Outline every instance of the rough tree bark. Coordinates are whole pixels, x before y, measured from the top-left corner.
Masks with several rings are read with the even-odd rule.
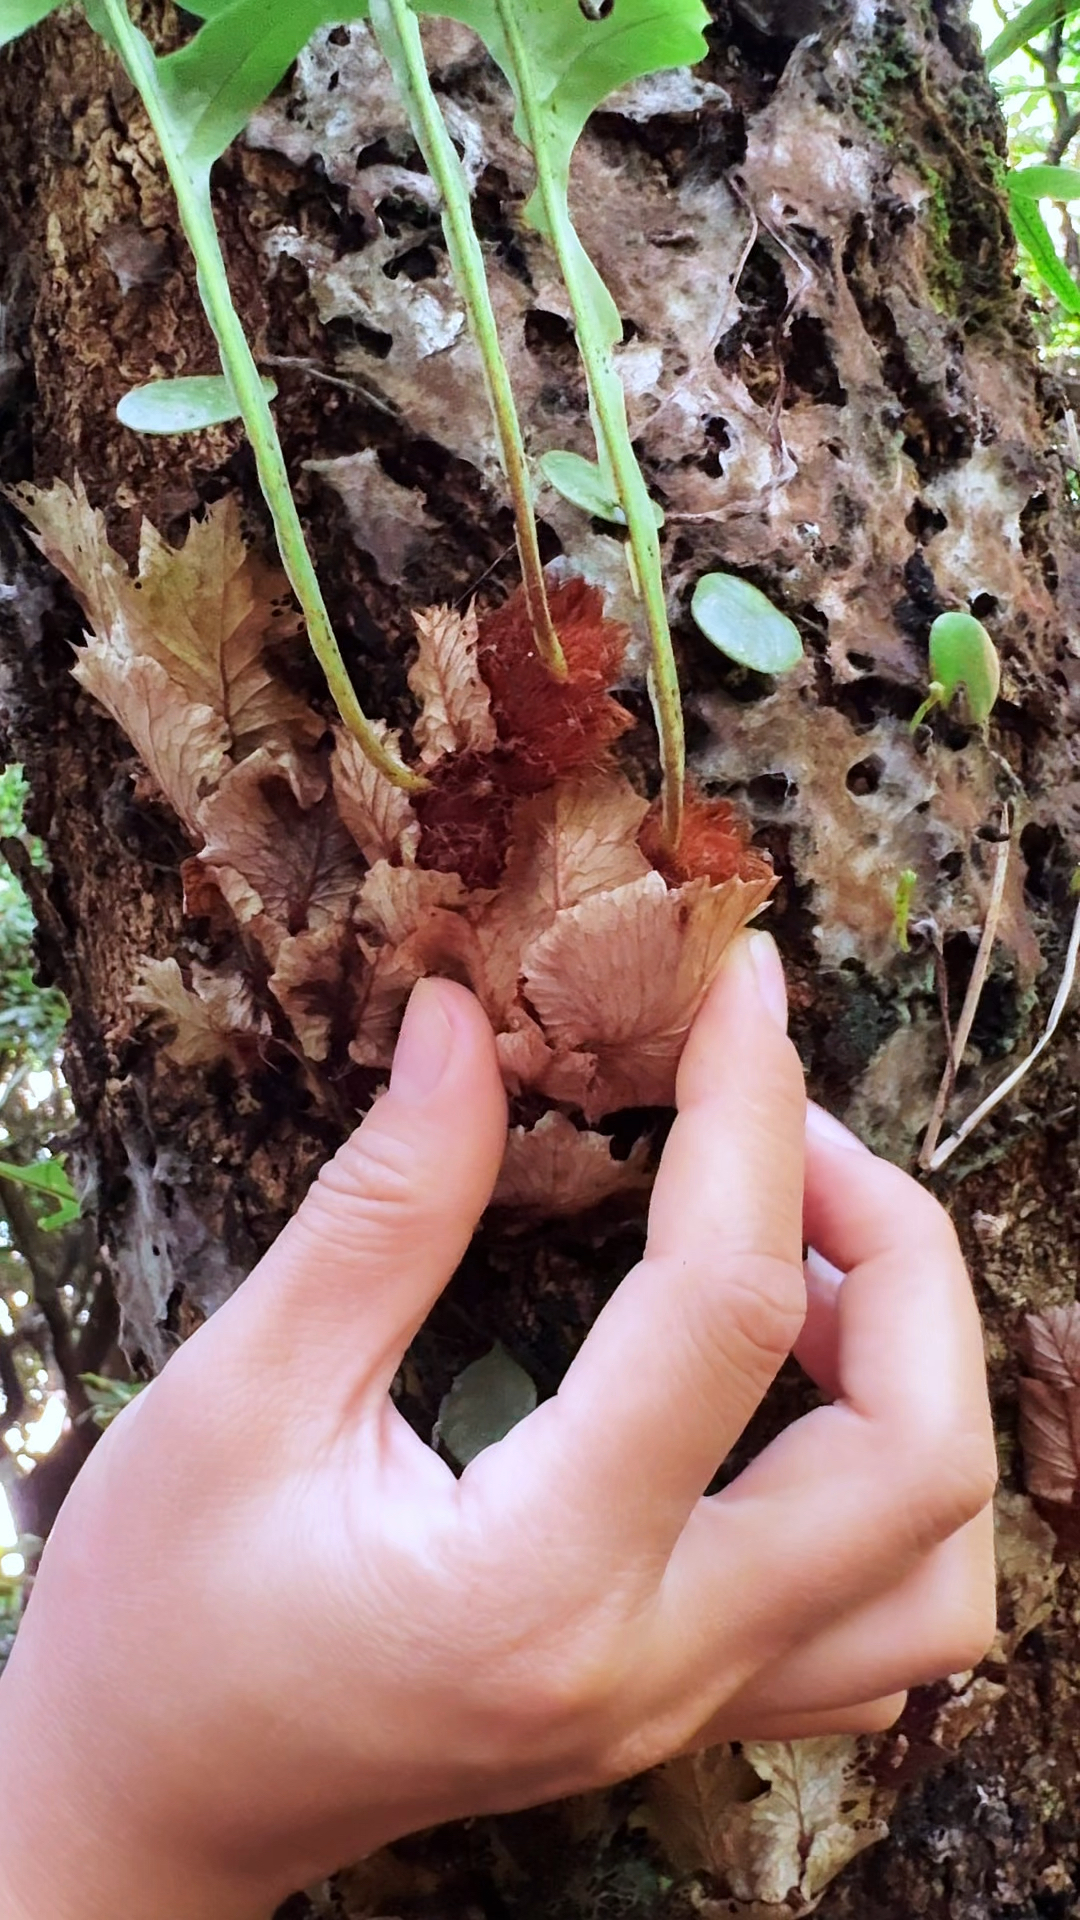
[[[712,787],[743,800],[783,879],[771,915],[791,970],[796,1031],[814,1089],[880,1149],[910,1160],[944,1063],[942,1024],[928,947],[899,952],[891,919],[900,870],[918,872],[914,917],[937,923],[955,1012],[983,920],[1002,801],[1017,819],[1000,938],[957,1103],[961,1112],[1035,1031],[1060,971],[1080,822],[1080,540],[1057,446],[1059,407],[1035,360],[999,185],[1003,131],[961,0],[855,0],[807,9],[783,0],[715,0],[711,58],[699,74],[643,84],[597,117],[575,168],[576,209],[627,321],[623,360],[642,457],[669,514],[666,549],[694,767]],[[406,725],[410,608],[513,584],[512,537],[474,357],[448,277],[434,201],[364,28],[325,32],[219,173],[217,201],[238,300],[263,361],[277,373],[286,449],[345,648],[367,708]],[[181,921],[180,831],[133,795],[130,749],[69,676],[80,616],[7,515],[0,549],[6,751],[25,763],[53,870],[39,905],[41,968],[71,999],[70,1074],[97,1223],[133,1359],[151,1367],[232,1289],[284,1221],[339,1135],[340,1119],[295,1077],[184,1073],[165,1061],[128,1004],[139,955],[199,956],[201,927]],[[239,488],[254,532],[265,532],[249,456],[230,430],[165,443],[136,439],[115,424],[116,398],[137,379],[214,367],[168,188],[132,91],[74,11],[49,21],[0,60],[0,215],[7,332],[0,391],[3,478],[81,477],[129,554],[143,513],[174,538],[201,504]],[[1078,1590],[1068,1537],[1014,1499],[1005,1516],[1007,1641],[973,1690],[922,1694],[870,1762],[892,1830],[827,1889],[825,1919],[1065,1920],[1080,1904]],[[591,1803],[425,1838],[289,1913],[518,1916],[780,1915],[664,1861],[631,1787]],[[938,1183],[965,1236],[985,1309],[1007,1484],[1024,1485],[1013,1433],[1022,1310],[1074,1299],[1080,1231],[1074,1030],[1024,1095],[975,1137]],[[432,57],[468,167],[532,448],[589,446],[565,303],[543,251],[519,220],[527,180],[497,79],[466,32],[443,25],[431,33]],[[452,1375],[499,1337],[548,1391],[637,1244],[638,1226],[617,1219],[507,1240],[485,1233],[412,1356],[404,1404],[426,1431]],[[808,647],[806,669],[775,685],[726,665],[685,618],[692,581],[715,564],[745,573],[798,620]],[[926,632],[937,611],[970,604],[995,634],[1006,673],[990,745],[952,716],[913,740],[906,728],[926,682]],[[544,500],[546,553],[602,582],[617,612],[631,612],[620,545],[556,500]],[[643,719],[629,747],[640,778],[653,778],[640,659],[629,659],[623,697]],[[794,1381],[779,1394],[773,1424],[799,1403]]]

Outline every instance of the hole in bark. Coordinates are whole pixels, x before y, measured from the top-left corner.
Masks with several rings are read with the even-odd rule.
[[[975,617],[981,620],[991,617],[999,611],[1000,602],[996,596],[988,592],[980,592],[972,598],[969,603],[971,612]]]
[[[756,807],[780,807],[798,795],[798,785],[783,772],[779,771],[756,776],[747,783],[746,792],[748,800]]]
[[[871,655],[862,652],[848,651],[847,658],[849,663],[860,671],[867,672],[872,672],[876,664],[875,658]]]
[[[340,25],[334,27],[327,36],[327,43],[339,47],[347,47],[350,43],[350,34],[347,27]]]
[[[927,545],[931,539],[947,529],[948,523],[946,515],[938,509],[931,507],[920,499],[916,499],[905,520],[906,529],[923,545]]]
[[[939,871],[943,878],[951,881],[957,879],[963,871],[964,861],[964,856],[961,850],[955,849],[943,856],[939,863]]]
[[[1055,900],[1061,891],[1061,874],[1056,871],[1061,854],[1062,836],[1056,826],[1046,827],[1037,822],[1030,822],[1020,833],[1020,847],[1026,866],[1025,889],[1036,902],[1045,905]]]
[[[849,792],[858,797],[873,795],[879,788],[884,767],[879,756],[873,755],[849,768],[845,783]]]
[[[839,380],[826,327],[818,317],[807,314],[797,314],[791,323],[786,370],[789,386],[821,403],[839,406],[845,405],[847,394]]]
[[[408,249],[387,263],[383,270],[386,277],[393,279],[403,276],[413,283],[436,277],[438,273],[438,261],[432,248],[424,243]]]
[[[533,351],[543,347],[560,347],[573,344],[573,331],[571,325],[563,316],[535,307],[526,314],[524,329],[526,345]]]
[[[325,330],[331,341],[337,346],[358,347],[379,359],[387,359],[393,346],[393,335],[370,327],[352,316],[344,316],[327,321]]]

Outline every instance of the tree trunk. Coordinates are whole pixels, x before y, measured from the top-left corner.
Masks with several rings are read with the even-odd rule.
[[[641,84],[597,116],[575,162],[575,211],[627,323],[622,365],[646,473],[668,511],[665,554],[694,768],[702,781],[745,805],[782,878],[770,916],[790,969],[795,1029],[813,1091],[882,1151],[910,1163],[946,1059],[931,938],[938,938],[953,1016],[972,970],[1007,805],[1014,835],[994,956],[952,1113],[961,1116],[1037,1033],[1061,973],[1080,820],[1080,546],[1058,446],[1060,409],[1037,364],[999,186],[1004,133],[961,0],[839,0],[810,9],[781,0],[715,0],[711,58],[699,72]],[[285,448],[338,631],[366,709],[407,726],[410,611],[438,600],[500,599],[516,579],[512,532],[477,365],[448,275],[435,201],[363,26],[324,31],[219,171],[216,199],[238,302],[262,363],[277,377]],[[284,1222],[342,1132],[341,1101],[298,1072],[180,1071],[162,1055],[128,1001],[141,955],[207,957],[181,906],[182,831],[134,791],[131,749],[69,674],[81,617],[8,514],[0,535],[7,754],[25,762],[53,870],[37,906],[42,968],[72,1002],[68,1070],[81,1123],[81,1159],[131,1358],[147,1371],[226,1297]],[[267,535],[250,456],[232,429],[162,441],[135,438],[114,420],[120,393],[143,378],[214,370],[215,358],[155,145],[129,86],[75,11],[53,18],[0,58],[0,212],[7,320],[0,412],[4,480],[81,477],[121,551],[133,554],[142,515],[176,539],[197,507],[239,489],[254,533]],[[890,1834],[830,1884],[817,1911],[828,1920],[1066,1918],[1080,1904],[1076,1584],[1062,1527],[1054,1608],[1034,1626],[1054,1544],[1031,1506],[1015,1499],[1005,1512],[1007,1651],[973,1686],[923,1692],[870,1759]],[[808,1907],[753,1904],[657,1835],[664,1822],[635,1785],[591,1802],[420,1838],[289,1914],[563,1917],[790,1914]],[[937,1180],[964,1236],[985,1311],[1007,1483],[1024,1486],[1014,1434],[1022,1311],[1073,1301],[1080,1241],[1075,1030],[1067,1030],[1034,1080],[977,1133]],[[467,165],[530,447],[592,449],[566,301],[543,247],[520,219],[528,178],[499,83],[468,32],[440,22],[428,45]],[[505,1238],[487,1229],[413,1352],[404,1404],[425,1433],[454,1374],[499,1338],[548,1393],[639,1243],[639,1226],[617,1220]],[[799,623],[806,667],[777,683],[731,666],[686,617],[693,582],[716,565],[745,575]],[[989,739],[951,713],[912,737],[934,615],[969,606],[991,629],[1005,678]],[[543,500],[545,554],[602,585],[615,612],[635,621],[621,542],[552,496]],[[640,654],[620,695],[643,721],[629,746],[653,779]],[[893,920],[903,870],[917,873],[912,922],[933,924],[902,953]],[[777,1394],[773,1427],[800,1403],[794,1378]]]

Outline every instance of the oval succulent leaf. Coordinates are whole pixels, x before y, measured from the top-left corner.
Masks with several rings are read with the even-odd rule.
[[[223,375],[188,377],[151,382],[133,389],[123,396],[117,408],[117,416],[121,423],[136,432],[161,435],[193,432],[239,419],[242,415],[231,386]],[[276,397],[277,385],[265,375],[261,381],[268,400]]]
[[[612,494],[599,465],[576,453],[567,451],[551,451],[540,457],[539,466],[544,478],[565,499],[593,517],[625,525],[626,517],[620,504]],[[658,503],[652,502],[657,528],[663,527],[665,515]]]
[[[469,1365],[456,1377],[440,1407],[434,1440],[443,1445],[461,1467],[467,1466],[479,1453],[500,1440],[537,1406],[537,1390],[533,1380],[499,1344],[485,1356]]]
[[[949,611],[935,619],[930,634],[930,667],[932,680],[942,688],[941,698],[947,704],[963,686],[972,719],[981,726],[988,721],[1000,691],[1000,663],[996,649],[985,627],[972,614]]]
[[[704,575],[695,588],[691,611],[698,627],[717,649],[739,664],[759,672],[776,675],[793,669],[803,657],[803,645],[797,628],[758,588],[738,577],[720,572]]]

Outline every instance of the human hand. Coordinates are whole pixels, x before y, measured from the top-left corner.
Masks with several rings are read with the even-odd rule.
[[[680,1068],[677,1117],[655,1187],[645,1255],[601,1315],[558,1393],[456,1478],[395,1411],[388,1391],[405,1349],[461,1257],[497,1177],[506,1112],[490,1030],[475,1000],[449,983],[423,983],[410,1003],[389,1091],[321,1175],[295,1218],[237,1295],[183,1347],[95,1449],[55,1528],[0,1694],[0,1734],[17,1755],[0,1811],[0,1891],[5,1915],[260,1920],[291,1890],[405,1832],[457,1816],[513,1808],[596,1787],[708,1740],[883,1727],[896,1716],[905,1687],[975,1663],[994,1632],[988,1514],[995,1463],[977,1315],[951,1226],[927,1192],[805,1106],[801,1068],[783,1029],[783,983],[773,943],[759,934],[737,943],[693,1030]],[[797,1421],[718,1497],[703,1492],[793,1345],[834,1402]],[[801,1257],[804,1234],[814,1248],[808,1315]]]

